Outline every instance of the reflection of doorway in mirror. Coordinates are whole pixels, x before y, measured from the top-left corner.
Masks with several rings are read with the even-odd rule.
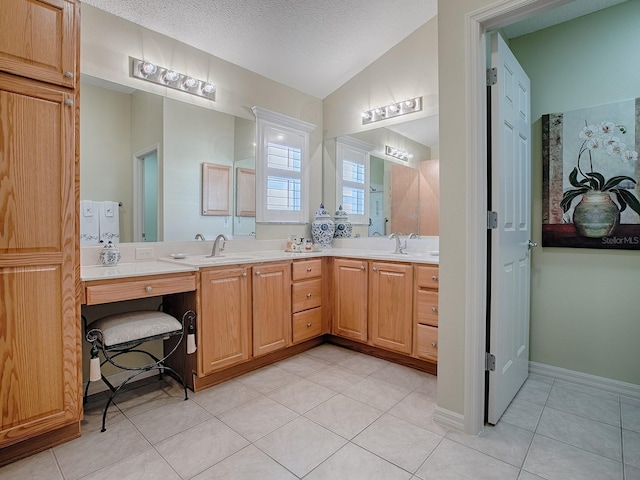
[[[384,207],[384,198],[383,185],[379,184],[372,184],[370,187],[370,195],[369,210],[370,218],[368,234],[370,236],[386,236],[385,228]]]
[[[158,187],[159,182],[158,175],[158,156],[157,147],[152,147],[135,155],[136,180],[137,191],[134,195],[134,241],[139,242],[154,242],[158,241]]]

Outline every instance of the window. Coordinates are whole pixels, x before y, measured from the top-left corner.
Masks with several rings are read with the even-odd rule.
[[[337,204],[342,206],[349,216],[350,221],[354,224],[369,224],[369,151],[375,146],[347,137],[338,137],[336,145],[336,200]]]
[[[309,207],[309,180],[308,176],[309,166],[309,133],[316,126],[299,120],[256,107],[252,107],[257,120],[256,179],[256,221],[263,223],[307,223]]]

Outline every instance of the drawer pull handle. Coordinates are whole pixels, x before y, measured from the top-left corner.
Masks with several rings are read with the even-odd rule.
[[[307,268],[307,272],[311,272],[312,270],[312,268]]]
[[[258,276],[262,273],[258,270],[256,270],[255,273],[256,276]]]
[[[377,272],[377,267],[373,267],[372,270],[375,272]]]
[[[153,288],[152,286],[148,285],[148,287],[147,285],[145,289],[148,293],[152,292]]]
[[[437,342],[432,342],[431,345],[432,347],[436,347],[437,346]]]
[[[74,75],[73,74],[71,71],[65,71],[64,73],[64,77],[67,78],[73,78]]]
[[[435,312],[433,313],[437,312],[437,306],[436,308],[435,306],[431,308],[432,312]]]
[[[245,272],[243,272],[242,275],[242,277],[247,277],[247,273]]]
[[[438,281],[438,277],[435,275],[433,275],[432,278],[432,280],[437,282]]]
[[[309,329],[312,325],[312,324],[310,321],[308,324],[307,322],[307,326]]]
[[[307,293],[307,296],[306,294],[307,298],[311,298],[312,294],[311,293]]]
[[[363,265],[361,265],[360,268],[361,270],[365,270],[365,266]]]
[[[66,100],[65,98],[64,104],[69,107],[73,106],[73,100],[72,100],[68,98]]]

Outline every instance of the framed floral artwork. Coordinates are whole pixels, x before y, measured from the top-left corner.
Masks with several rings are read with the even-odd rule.
[[[640,249],[640,169],[638,165],[638,152],[640,148],[640,98],[542,116],[543,183],[542,242],[543,247],[568,247],[614,249]]]

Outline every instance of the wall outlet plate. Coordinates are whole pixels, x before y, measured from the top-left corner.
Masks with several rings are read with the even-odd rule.
[[[135,259],[137,260],[152,259],[153,257],[153,248],[151,247],[142,247],[138,248],[135,248]]]

